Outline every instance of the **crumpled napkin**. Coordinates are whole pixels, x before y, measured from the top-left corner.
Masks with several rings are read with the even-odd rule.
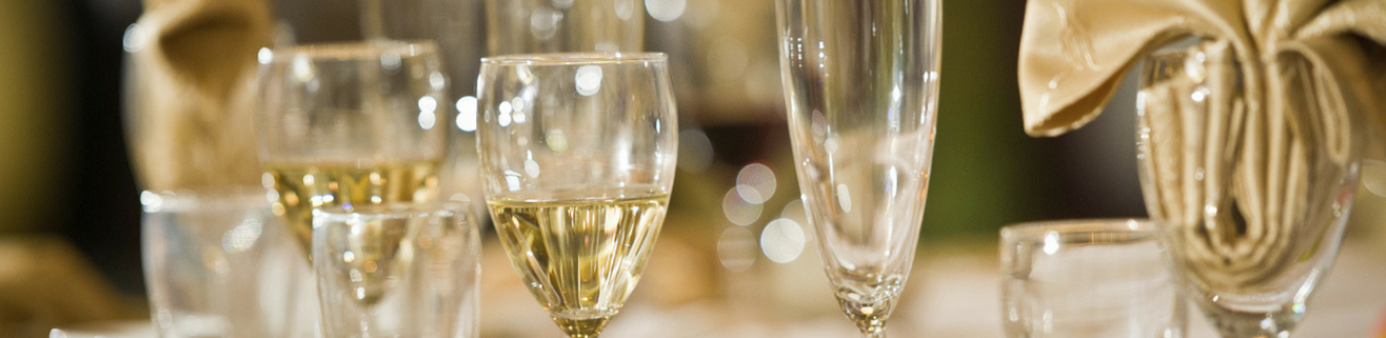
[[[1309,252],[1337,211],[1330,208],[1339,202],[1334,180],[1345,176],[1348,165],[1368,148],[1379,148],[1369,135],[1386,136],[1386,0],[1032,0],[1027,7],[1019,64],[1025,131],[1034,136],[1055,136],[1082,126],[1097,116],[1116,90],[1125,72],[1147,54],[1167,44],[1196,35],[1204,40],[1196,49],[1217,66],[1209,67],[1205,85],[1211,94],[1206,108],[1181,107],[1179,99],[1189,97],[1188,88],[1148,87],[1143,120],[1152,130],[1146,167],[1151,186],[1145,192],[1151,217],[1183,225],[1186,260],[1200,270],[1202,282],[1215,288],[1251,288],[1281,276],[1286,262]]]
[[[253,127],[253,100],[249,86],[255,71],[257,50],[271,44],[273,17],[265,0],[145,0],[146,10],[127,39],[127,49],[131,49],[125,90],[127,99],[126,126],[137,176],[144,189],[157,191],[207,187],[241,186],[258,184],[260,170]]]

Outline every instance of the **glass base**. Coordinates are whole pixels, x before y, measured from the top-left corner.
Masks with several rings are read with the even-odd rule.
[[[593,338],[597,337],[607,324],[610,318],[608,315],[604,317],[582,319],[572,319],[557,317],[552,317],[553,321],[571,338]]]
[[[1210,322],[1223,338],[1290,338],[1290,332],[1299,321],[1294,315],[1289,316],[1273,314],[1260,314],[1240,313],[1225,311],[1210,312],[1206,314]]]
[[[886,321],[894,309],[895,303],[895,298],[888,298],[874,302],[860,302],[847,299],[840,296],[837,299],[844,312],[850,320],[854,322],[866,338],[882,338],[886,337],[885,330]]]

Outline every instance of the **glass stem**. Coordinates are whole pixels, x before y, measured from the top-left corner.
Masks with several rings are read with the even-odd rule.
[[[883,322],[880,325],[861,330],[864,338],[886,338],[886,334],[884,324]]]
[[[851,300],[839,296],[838,301],[848,318],[856,325],[866,338],[882,338],[886,337],[885,328],[886,322],[894,308],[895,299],[889,298],[874,302],[864,303]]]

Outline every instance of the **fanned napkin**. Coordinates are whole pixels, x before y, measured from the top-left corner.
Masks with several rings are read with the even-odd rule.
[[[258,183],[260,169],[258,164],[252,120],[254,113],[248,84],[254,74],[257,50],[271,43],[272,15],[264,0],[145,0],[146,11],[125,41],[131,52],[127,77],[127,127],[136,173],[144,189],[157,190],[253,185]]]
[[[1386,127],[1386,2],[1381,0],[1031,0],[1028,5],[1019,61],[1019,74],[1026,132],[1034,136],[1056,136],[1084,125],[1099,114],[1129,68],[1155,49],[1193,35],[1204,39],[1195,49],[1206,58],[1207,108],[1185,107],[1178,104],[1192,93],[1174,84],[1146,88],[1144,122],[1151,130],[1146,169],[1153,188],[1145,191],[1152,218],[1177,221],[1188,240],[1184,251],[1205,286],[1221,288],[1253,288],[1280,275],[1286,262],[1310,254],[1325,228],[1319,224],[1335,220],[1340,197],[1336,179],[1344,176],[1352,156],[1372,147],[1371,128],[1380,136]]]

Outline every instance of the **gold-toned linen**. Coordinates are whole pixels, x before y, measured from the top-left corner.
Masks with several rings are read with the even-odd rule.
[[[1034,136],[1056,136],[1084,125],[1099,114],[1130,67],[1157,48],[1194,35],[1205,40],[1197,48],[1211,65],[1205,86],[1210,98],[1206,108],[1179,107],[1179,101],[1189,97],[1187,89],[1161,86],[1146,89],[1143,122],[1152,129],[1147,171],[1146,201],[1152,217],[1183,226],[1188,264],[1195,265],[1205,286],[1224,288],[1252,288],[1278,276],[1286,262],[1312,248],[1324,226],[1302,224],[1331,221],[1340,210],[1335,182],[1324,181],[1337,176],[1374,141],[1367,134],[1383,135],[1386,103],[1386,0],[1031,0],[1028,6],[1022,39],[1019,75],[1026,132]]]
[[[1028,3],[1021,44],[1019,75],[1026,133],[1036,136],[1056,136],[1082,126],[1096,117],[1116,90],[1122,77],[1129,68],[1148,52],[1191,35],[1227,41],[1245,64],[1250,92],[1260,95],[1284,93],[1265,93],[1260,84],[1266,80],[1266,72],[1297,58],[1307,59],[1324,86],[1336,87],[1333,104],[1356,106],[1369,115],[1380,131],[1385,130],[1382,107],[1386,100],[1386,24],[1386,1],[1376,0],[1033,0]]]
[[[258,183],[260,168],[258,164],[253,127],[253,100],[248,87],[255,70],[257,50],[270,44],[272,29],[272,15],[264,0],[145,0],[146,10],[126,42],[131,51],[126,85],[127,111],[126,121],[136,175],[144,189],[159,191],[191,188],[253,185]]]

